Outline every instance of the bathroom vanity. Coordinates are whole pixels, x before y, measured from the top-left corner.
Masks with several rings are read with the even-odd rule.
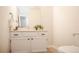
[[[48,23],[48,21],[45,25],[42,23],[45,23],[41,21],[42,19],[41,20],[41,15],[40,11],[41,13],[41,8],[39,7],[24,7],[26,6],[22,7],[24,6],[20,6],[18,7],[17,8],[17,12],[16,10],[17,14],[19,13],[19,15],[17,15],[17,16],[13,18],[13,14],[15,14],[11,12],[10,14],[11,18],[9,23],[10,27],[9,25],[10,33],[10,51],[15,53],[18,52],[47,52],[48,40],[48,35],[47,31],[44,31],[47,30],[49,29],[45,29],[47,27],[45,26],[50,27],[46,24]],[[45,30],[41,29],[43,30],[39,30],[39,31],[34,29],[35,24],[36,25],[44,25],[44,29]],[[18,19],[17,19],[13,19],[17,17],[18,16]],[[14,20],[14,22],[12,21]]]
[[[46,52],[47,51],[47,47],[48,43],[47,44],[48,40],[47,42],[48,38],[47,31],[11,31],[10,34],[10,41],[11,47],[10,45],[11,49],[11,52],[16,53],[20,53],[23,52],[21,53],[28,52]]]

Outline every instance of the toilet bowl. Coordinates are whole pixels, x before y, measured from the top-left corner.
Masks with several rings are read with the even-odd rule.
[[[57,50],[58,52],[67,53],[79,53],[79,47],[73,45],[71,46],[60,46]]]

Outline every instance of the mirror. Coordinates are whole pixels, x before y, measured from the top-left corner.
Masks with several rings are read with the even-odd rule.
[[[29,18],[28,20],[28,15],[30,8],[29,6],[17,6],[19,17],[19,27],[23,28],[26,27],[27,27],[29,22],[28,23]]]

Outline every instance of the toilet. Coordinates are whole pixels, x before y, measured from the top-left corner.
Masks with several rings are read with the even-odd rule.
[[[58,52],[63,53],[79,53],[79,47],[77,46],[72,45],[70,46],[61,46],[58,48],[57,49]]]

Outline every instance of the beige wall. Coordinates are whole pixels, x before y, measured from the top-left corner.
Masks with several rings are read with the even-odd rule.
[[[9,39],[8,41],[9,37],[8,31],[9,33],[8,26],[8,18],[9,20],[8,15],[9,17],[8,12],[8,7],[0,7],[0,52],[8,52],[9,50]]]
[[[41,20],[40,16],[41,18],[40,12],[41,14],[40,7],[31,7],[29,14],[28,18],[29,16],[28,20],[29,18],[29,25],[27,26],[31,27],[29,28],[33,30],[35,28],[33,28],[36,24],[40,24],[40,18]]]
[[[79,39],[74,39],[77,38],[73,36],[73,34],[79,32],[79,7],[54,7],[53,10],[53,44],[56,45],[75,45],[73,44],[78,45],[79,45],[78,41],[79,43]]]
[[[9,28],[8,24],[10,24],[8,22],[10,18],[9,12],[12,12],[14,16],[15,21],[17,19],[17,15],[16,11],[17,13],[16,7],[6,7],[8,6],[2,7],[0,5],[0,52],[9,52],[10,50],[10,46],[9,33]]]
[[[44,6],[39,8],[41,8],[41,24],[43,24],[44,28],[44,29],[48,31],[48,44],[51,45],[52,45],[52,37],[53,39],[52,34],[52,30],[53,30],[52,26],[52,22],[53,18],[52,20],[53,13],[52,15],[53,11],[52,13],[53,7],[49,6],[44,7],[46,6]]]

